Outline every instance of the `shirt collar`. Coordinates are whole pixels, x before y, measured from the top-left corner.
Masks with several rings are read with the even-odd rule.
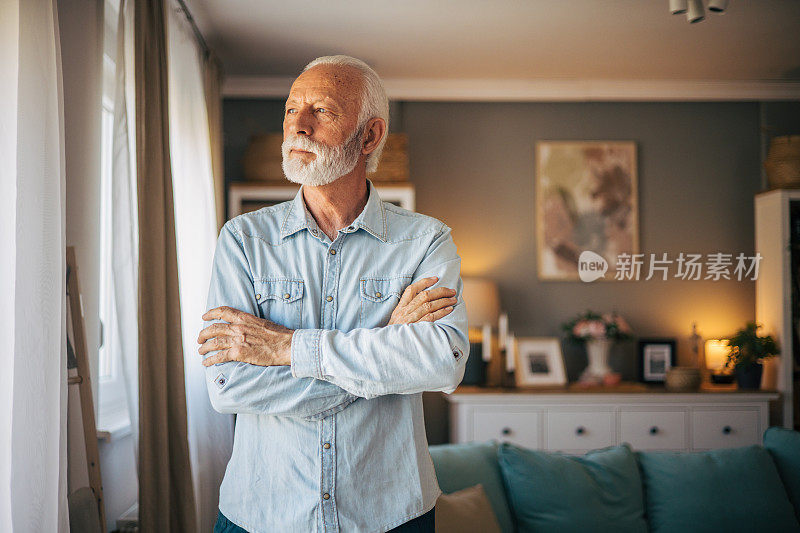
[[[376,188],[371,180],[367,178],[369,196],[365,207],[354,221],[342,231],[347,233],[357,231],[358,228],[362,228],[383,242],[387,241],[387,225],[385,209]],[[302,185],[286,210],[280,233],[282,239],[303,229],[315,230],[319,231],[316,222],[307,207],[303,198],[303,189],[306,185]],[[347,230],[351,226],[354,230]]]

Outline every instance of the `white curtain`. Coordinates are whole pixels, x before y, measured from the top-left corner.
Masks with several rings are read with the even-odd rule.
[[[210,138],[205,99],[202,53],[190,24],[175,1],[170,1],[167,21],[170,134],[170,152],[172,168],[184,354],[190,458],[200,531],[212,531],[217,514],[219,486],[232,450],[233,434],[233,416],[220,414],[212,409],[206,388],[204,368],[201,363],[196,339],[203,326],[201,317],[204,313],[217,234]]]
[[[110,344],[111,354],[118,355],[124,383],[138,472],[138,437],[139,431],[138,400],[138,220],[135,151],[135,114],[133,0],[120,0],[116,53],[112,171],[111,195],[112,201],[109,206],[111,214],[111,310],[109,319],[107,339]]]
[[[0,530],[17,532],[68,531],[66,468],[66,352],[65,183],[63,107],[60,52],[56,5],[54,0],[0,0],[0,251],[0,309],[4,310],[0,331],[4,383],[0,390]]]

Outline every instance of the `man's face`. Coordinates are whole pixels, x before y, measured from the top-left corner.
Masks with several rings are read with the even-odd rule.
[[[282,148],[283,156],[283,169],[289,181],[316,186],[324,185],[352,171],[361,156],[361,132],[356,130],[363,81],[355,68],[329,65],[318,65],[303,73],[295,80],[286,103],[283,125],[284,140]]]

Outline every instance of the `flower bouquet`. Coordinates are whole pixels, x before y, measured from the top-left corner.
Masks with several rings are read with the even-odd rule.
[[[613,385],[619,383],[621,377],[619,373],[612,372],[608,364],[610,350],[614,341],[630,338],[632,334],[631,328],[623,318],[615,313],[609,313],[601,314],[588,310],[562,325],[568,339],[586,344],[588,365],[579,378],[579,383],[590,385],[602,383],[606,385]]]

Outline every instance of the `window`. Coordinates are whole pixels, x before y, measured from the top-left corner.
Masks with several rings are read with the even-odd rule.
[[[98,428],[111,432],[127,430],[130,426],[125,389],[120,362],[120,355],[115,348],[114,336],[116,332],[109,326],[114,323],[113,288],[111,276],[112,232],[112,221],[111,216],[113,207],[112,188],[115,89],[117,29],[119,4],[118,0],[106,0],[105,5],[103,72],[101,146],[101,209],[100,298],[101,344],[99,352],[98,379]]]

